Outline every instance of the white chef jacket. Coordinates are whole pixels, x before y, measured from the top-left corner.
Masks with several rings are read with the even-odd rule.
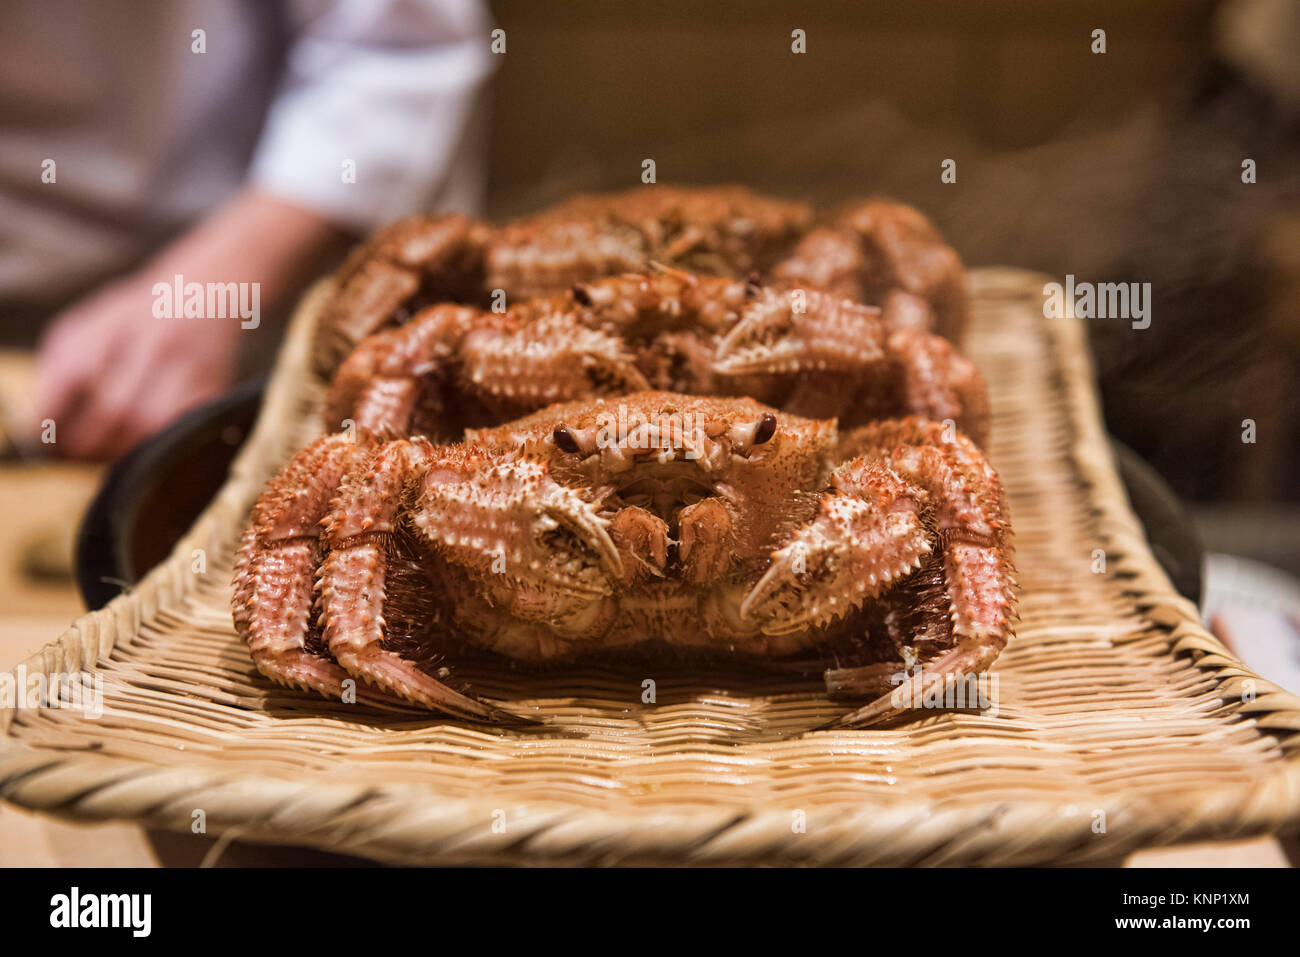
[[[473,212],[482,193],[483,89],[494,64],[489,16],[480,0],[6,0],[0,12],[0,304],[57,302],[139,262],[147,253],[249,182],[360,232],[419,209],[442,208]]]

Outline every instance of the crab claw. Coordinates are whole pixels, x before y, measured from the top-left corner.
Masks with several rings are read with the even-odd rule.
[[[578,597],[590,598],[610,593],[612,583],[625,577],[622,558],[594,504],[551,478],[545,462],[510,453],[489,464],[453,449],[449,457],[431,466],[413,523],[448,560],[471,569],[483,576],[500,575],[530,584],[550,586]]]
[[[854,370],[884,357],[879,309],[811,290],[776,291],[764,290],[753,303],[746,307],[741,319],[722,340],[716,353],[714,368],[719,374],[784,373],[812,370]]]
[[[486,327],[468,334],[463,349],[464,377],[475,391],[530,408],[597,395],[630,393],[649,387],[622,340],[601,331],[582,327],[571,313],[544,314],[512,332]]]
[[[610,533],[620,549],[626,573],[625,584],[632,585],[664,577],[668,559],[670,536],[669,526],[663,519],[644,509],[636,506],[629,506],[618,511],[610,522]]]
[[[919,567],[934,545],[919,510],[925,493],[908,485],[884,467],[858,468],[851,476],[838,472],[832,478],[852,487],[848,492],[834,486],[823,494],[816,517],[796,532],[788,544],[773,554],[771,565],[742,602],[741,615],[758,621],[764,634],[777,635],[820,626],[845,615]]]
[[[609,593],[608,580],[594,576],[590,561],[593,556],[608,579],[620,580],[626,575],[622,558],[606,527],[606,521],[598,516],[593,504],[582,499],[570,489],[555,486],[551,494],[551,501],[543,506],[543,512],[534,525],[546,544],[540,557],[530,561],[529,571],[542,573],[524,576],[535,579],[540,578],[560,587],[576,592],[600,595]],[[549,534],[556,531],[567,533],[569,540],[556,542]]]

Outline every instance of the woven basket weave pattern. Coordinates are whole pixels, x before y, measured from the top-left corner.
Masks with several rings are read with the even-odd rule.
[[[972,273],[975,320],[964,348],[990,380],[994,427],[989,454],[1008,487],[1022,589],[1022,619],[1015,638],[994,667],[997,708],[983,713],[934,711],[882,729],[806,733],[847,709],[826,699],[819,679],[677,663],[514,673],[473,661],[458,669],[479,693],[535,709],[550,722],[542,729],[505,733],[424,714],[379,712],[277,688],[256,673],[229,620],[232,551],[255,496],[282,461],[316,435],[323,388],[307,371],[311,329],[326,290],[313,290],[293,323],[257,427],[224,489],[170,558],[129,594],[81,620],[27,664],[28,671],[98,670],[105,676],[105,714],[93,721],[65,708],[0,712],[0,795],[20,805],[83,818],[127,817],[185,832],[201,808],[210,833],[325,847],[395,862],[623,862],[1018,863],[1114,860],[1139,847],[1172,841],[1248,835],[1295,825],[1300,815],[1300,701],[1251,673],[1200,626],[1195,606],[1177,596],[1150,554],[1113,469],[1099,419],[1080,323],[1042,318],[1041,277],[1008,269]],[[645,677],[656,681],[656,703],[640,701]],[[1104,550],[1107,571],[1094,574],[1094,550]],[[207,571],[194,573],[194,549],[203,549]]]

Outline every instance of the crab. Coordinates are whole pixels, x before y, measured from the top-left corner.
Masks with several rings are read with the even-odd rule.
[[[405,322],[422,307],[444,301],[486,306],[562,294],[574,285],[658,264],[731,279],[760,275],[770,285],[821,291],[883,307],[887,326],[937,332],[957,342],[966,320],[967,306],[961,261],[924,216],[909,207],[878,198],[848,206],[820,226],[807,205],[762,197],[742,187],[687,188],[647,186],[617,194],[575,197],[538,215],[496,228],[457,214],[406,218],[381,230],[353,251],[338,273],[316,337],[314,363],[319,374],[328,378],[357,343],[375,331]]]
[[[879,309],[815,290],[765,288],[754,280],[740,281],[663,268],[577,284],[565,295],[525,301],[503,314],[451,303],[428,307],[404,325],[376,333],[359,344],[336,372],[326,405],[325,426],[332,431],[352,425],[379,435],[457,436],[464,428],[499,423],[557,402],[630,393],[648,388],[706,395],[747,395],[792,413],[817,418],[837,417],[844,427],[910,414],[950,422],[982,444],[987,434],[988,406],[985,384],[975,368],[943,338],[917,329],[888,327]]]
[[[847,203],[824,224],[804,235],[783,260],[773,269],[771,279],[782,286],[818,289],[854,301],[881,305],[887,327],[930,331],[957,342],[965,328],[969,307],[961,260],[930,221],[913,207],[881,199]]]
[[[835,421],[795,416],[747,398],[718,398],[649,391],[611,399],[562,403],[447,445],[416,436],[388,440],[338,433],[323,436],[289,462],[257,501],[236,564],[232,615],[259,671],[276,682],[338,699],[359,685],[363,694],[492,724],[527,720],[504,703],[481,700],[447,684],[456,649],[468,646],[521,662],[556,663],[672,649],[763,662],[832,651],[843,665],[825,672],[829,690],[869,701],[833,723],[859,727],[903,711],[911,685],[928,678],[978,674],[990,666],[1007,642],[1015,620],[1014,568],[1002,487],[978,445],[941,424],[908,416],[840,432]],[[898,674],[913,673],[889,694]]]
[[[382,228],[352,253],[336,275],[336,288],[318,330],[315,359],[318,371],[327,376],[358,341],[378,329],[404,321],[418,306],[444,301],[489,305],[494,289],[518,301],[557,294],[580,282],[643,268],[651,261],[700,271],[742,276],[771,264],[777,252],[794,241],[812,222],[811,210],[802,204],[763,198],[740,186],[699,189],[647,187],[610,195],[574,197],[535,216],[496,228],[458,214],[411,217]]]

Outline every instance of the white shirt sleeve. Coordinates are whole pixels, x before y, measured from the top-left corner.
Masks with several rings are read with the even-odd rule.
[[[300,0],[292,6],[294,32],[278,93],[271,105],[250,168],[250,181],[260,188],[315,211],[341,225],[364,232],[393,219],[434,207],[473,213],[483,186],[484,86],[494,67],[488,14],[479,0]]]

